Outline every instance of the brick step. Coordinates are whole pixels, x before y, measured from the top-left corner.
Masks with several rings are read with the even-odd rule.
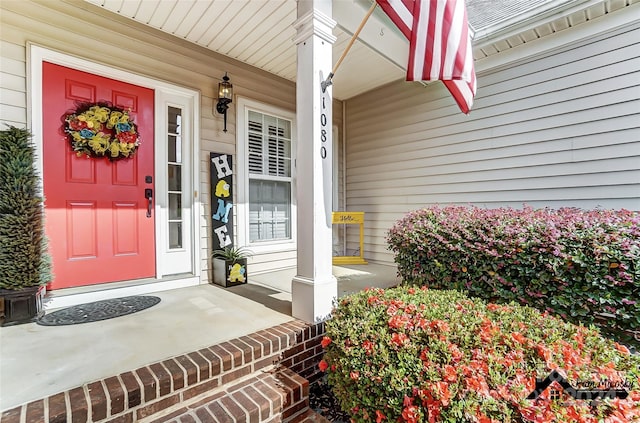
[[[192,404],[216,393],[224,391],[226,395],[242,397],[247,395],[241,388],[247,380],[257,380],[247,384],[247,389],[257,383],[261,386],[266,383],[263,379],[278,380],[277,373],[265,372],[275,367],[291,369],[291,374],[298,374],[312,382],[319,377],[317,364],[323,354],[320,343],[324,330],[324,323],[310,324],[295,320],[193,352],[177,356],[117,375],[93,382],[3,411],[0,417],[0,423],[42,422],[46,423],[83,422],[93,422],[126,423],[140,421],[152,421],[187,404]],[[288,372],[279,371],[284,381],[301,381],[290,376]],[[299,408],[282,418],[294,417],[305,410],[301,404]],[[300,399],[294,395],[292,406],[298,406]],[[229,392],[229,387],[236,388],[234,392]],[[308,385],[305,389],[308,396]]]
[[[141,420],[141,423],[232,423],[238,422],[257,423],[262,422],[267,423],[272,422],[295,423],[303,421],[309,414],[309,382],[305,379],[286,368],[280,368],[267,372],[258,372],[236,384],[227,386],[189,404],[182,404],[157,415],[150,419]]]

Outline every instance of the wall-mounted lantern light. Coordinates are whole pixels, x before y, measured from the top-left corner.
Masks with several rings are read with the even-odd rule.
[[[229,105],[232,101],[233,97],[233,87],[229,80],[226,71],[222,80],[218,85],[218,101],[216,107],[217,113],[223,114],[224,118],[224,127],[223,131],[227,133],[227,112]]]

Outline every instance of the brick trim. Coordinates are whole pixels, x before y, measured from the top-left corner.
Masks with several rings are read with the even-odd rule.
[[[175,422],[225,421],[224,415],[241,410],[246,413],[247,421],[268,421],[281,414],[282,421],[287,422],[308,417],[308,384],[322,377],[317,367],[322,355],[321,339],[325,332],[324,323],[310,324],[295,320],[205,348],[157,362],[41,399],[3,411],[0,418],[1,423],[40,422],[134,422],[165,413],[176,414]],[[266,372],[275,365],[280,365],[279,372]],[[221,392],[229,393],[223,402]],[[164,415],[159,421],[164,421],[170,415]],[[200,403],[202,408],[192,408]],[[272,384],[277,379],[277,388]]]

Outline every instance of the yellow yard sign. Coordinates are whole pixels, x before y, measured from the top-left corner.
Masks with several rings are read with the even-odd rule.
[[[332,212],[332,224],[358,224],[360,227],[360,256],[337,256],[333,257],[333,265],[346,264],[368,264],[364,259],[364,212]]]

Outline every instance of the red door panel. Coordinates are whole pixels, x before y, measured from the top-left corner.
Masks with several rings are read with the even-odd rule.
[[[43,166],[46,224],[53,260],[55,278],[50,287],[54,289],[144,278],[155,276],[155,249],[154,216],[147,217],[147,201],[144,195],[145,188],[153,188],[153,183],[145,183],[145,177],[154,175],[154,147],[153,143],[154,95],[153,90],[44,62],[43,67]],[[129,110],[140,134],[141,144],[133,158],[111,162],[105,158],[77,157],[72,150],[63,130],[64,115],[75,110],[79,103],[105,101]]]

